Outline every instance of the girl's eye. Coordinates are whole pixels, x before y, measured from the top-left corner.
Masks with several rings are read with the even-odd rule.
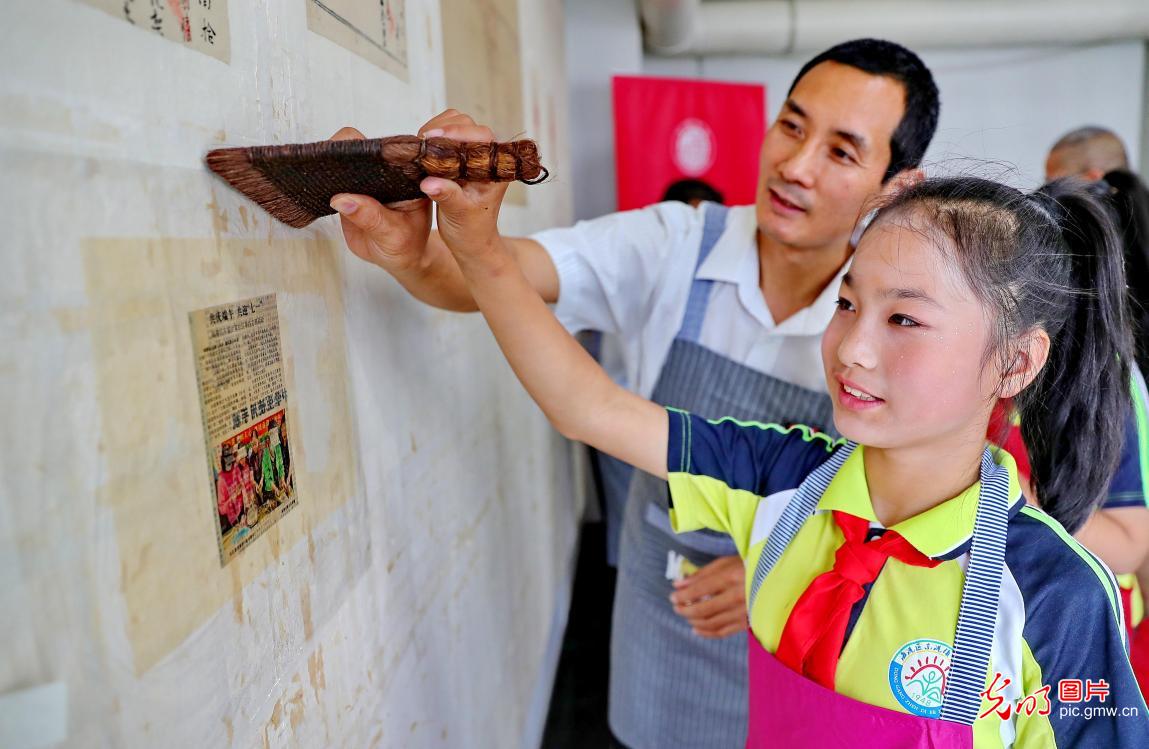
[[[893,325],[901,327],[915,327],[919,326],[919,323],[909,318],[899,314],[896,314],[891,316],[889,320]]]
[[[839,311],[852,311],[853,307],[852,303],[848,300],[840,297],[837,300],[836,304]]]
[[[794,122],[787,120],[780,120],[780,123],[783,129],[791,133],[797,132],[799,128]]]

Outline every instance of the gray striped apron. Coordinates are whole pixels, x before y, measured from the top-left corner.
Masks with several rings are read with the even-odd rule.
[[[671,552],[701,567],[719,557],[738,554],[732,540],[724,534],[702,531],[677,535],[669,528],[667,483],[637,470],[630,480],[624,519],[612,627],[609,720],[614,735],[632,749],[743,749],[746,740],[747,708],[746,634],[742,633],[720,640],[702,639],[674,612],[668,598],[673,589],[666,573]],[[651,397],[659,404],[681,408],[709,418],[729,416],[744,420],[807,424],[824,431],[832,429],[832,406],[827,395],[760,373],[701,346],[698,341],[713,281],[694,279],[683,320]],[[725,226],[726,208],[708,203],[698,266],[705,260]]]

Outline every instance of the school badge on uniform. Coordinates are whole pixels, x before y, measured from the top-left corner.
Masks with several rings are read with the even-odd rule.
[[[923,638],[908,642],[896,652],[890,662],[889,675],[890,688],[898,702],[912,714],[936,719],[940,716],[952,655],[952,648],[943,642],[933,639]]]

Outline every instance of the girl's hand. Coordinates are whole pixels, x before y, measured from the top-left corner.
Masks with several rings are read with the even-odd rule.
[[[501,250],[497,225],[499,211],[508,183],[458,183],[447,179],[428,177],[423,180],[419,188],[437,204],[437,227],[440,235],[459,263],[472,262],[483,257],[490,259],[489,251],[493,249]],[[444,137],[463,142],[493,142],[497,140],[493,131],[488,127],[477,124],[469,115],[449,108],[425,124],[418,133],[423,137]]]
[[[428,177],[419,186],[437,205],[437,226],[440,236],[465,272],[469,266],[492,266],[508,258],[502,247],[497,224],[500,206],[508,183],[458,183],[447,179]]]
[[[341,215],[341,224],[346,244],[355,255],[394,274],[400,274],[418,268],[425,259],[431,225],[431,204],[422,198],[383,205],[370,196],[341,193],[332,197],[330,204]],[[365,139],[364,135],[354,128],[344,127],[329,140],[336,141]]]

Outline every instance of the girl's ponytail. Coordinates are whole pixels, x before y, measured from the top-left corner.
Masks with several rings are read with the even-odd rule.
[[[1068,263],[1068,309],[1059,326],[1046,322],[1051,341],[1048,360],[1032,384],[1015,399],[1021,414],[1021,432],[1029,451],[1034,487],[1042,507],[1072,533],[1088,519],[1103,497],[1121,456],[1125,420],[1130,403],[1130,366],[1133,359],[1133,342],[1129,330],[1122,248],[1109,212],[1082,182],[1059,179],[1027,198],[1036,210],[1038,221],[1055,230],[1047,234],[1058,244]]]

